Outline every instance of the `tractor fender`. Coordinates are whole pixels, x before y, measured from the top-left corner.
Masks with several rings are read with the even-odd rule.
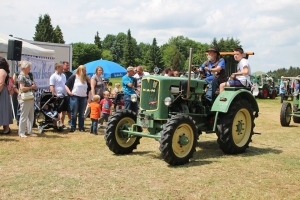
[[[257,113],[259,112],[259,108],[254,96],[253,95],[252,93],[245,89],[237,89],[239,90],[225,91],[224,91],[218,95],[213,104],[211,111],[226,113],[227,113],[230,106],[234,99],[245,99],[250,102],[252,109]]]

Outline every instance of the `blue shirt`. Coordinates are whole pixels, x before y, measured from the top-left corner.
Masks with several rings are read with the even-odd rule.
[[[122,78],[122,85],[124,94],[127,95],[136,94],[136,93],[133,89],[132,87],[128,87],[127,84],[129,83],[133,83],[134,79],[134,78],[132,75],[131,77],[126,75],[125,74]]]
[[[282,94],[286,94],[286,87],[285,89],[284,84],[283,81],[280,85],[279,89],[279,93]]]
[[[214,73],[213,73],[209,71],[205,71],[206,75],[205,73],[206,77],[206,81],[211,82],[214,78]],[[221,59],[217,65],[218,66],[219,66],[223,69],[225,70],[225,60],[223,59]],[[210,60],[208,65],[209,69],[213,69],[212,68],[213,63]],[[201,67],[200,67],[203,72],[205,67],[205,62],[204,62]]]

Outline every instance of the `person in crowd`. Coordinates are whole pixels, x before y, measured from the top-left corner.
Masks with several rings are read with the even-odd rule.
[[[108,87],[112,85],[111,84],[108,79],[102,78],[102,80],[104,84],[104,90],[102,91],[109,91],[107,92],[111,93],[111,87]],[[104,97],[104,96],[103,94],[103,98],[100,99],[103,99]]]
[[[171,67],[167,67],[165,70],[165,72],[164,76],[173,77],[173,69]]]
[[[206,51],[208,55],[207,58],[208,60],[203,63],[200,68],[201,69],[195,69],[197,68],[193,67],[193,71],[196,73],[200,72],[201,77],[206,77],[205,79],[206,81],[209,85],[209,87],[205,95],[205,96],[208,101],[212,103],[214,101],[215,93],[220,84],[227,81],[227,77],[225,71],[225,61],[224,59],[220,57],[220,53],[218,48],[213,46],[212,46]]]
[[[73,73],[69,71],[69,62],[65,61],[63,61],[63,73],[66,77],[66,80],[70,79],[69,78]],[[68,106],[67,114],[69,119],[68,124],[71,125],[71,116],[70,107]],[[67,102],[69,102],[69,97],[67,97]]]
[[[1,57],[0,58],[0,105],[0,126],[3,126],[3,129],[2,134],[9,134],[11,131],[9,125],[13,123],[12,116],[12,108],[10,99],[9,92],[6,86],[9,84],[9,75],[10,71],[9,69],[9,65],[5,58]]]
[[[101,112],[101,116],[99,120],[99,128],[105,128],[105,126],[103,126],[104,119],[107,123],[108,119],[109,115],[110,117],[111,111],[112,102],[109,98],[110,94],[108,91],[106,91],[102,94],[104,94],[104,100],[103,98],[100,102]]]
[[[18,77],[19,88],[19,92],[18,99],[20,107],[19,131],[19,136],[23,138],[27,138],[26,134],[25,136],[26,130],[28,135],[32,136],[36,136],[38,135],[32,133],[32,127],[34,119],[34,99],[26,100],[22,100],[21,96],[23,92],[24,93],[29,92],[33,92],[37,89],[37,85],[30,79],[29,75],[28,75],[31,69],[31,62],[29,62],[24,60],[20,62],[20,67],[21,71]]]
[[[297,79],[296,80],[295,92],[299,92],[300,80],[299,78]]]
[[[114,98],[118,93],[122,91],[120,88],[120,83],[115,83],[115,87],[112,91],[111,93]]]
[[[63,73],[66,77],[66,80],[70,79],[69,78],[73,73],[69,71],[69,62],[65,61],[63,61]]]
[[[281,105],[282,104],[285,97],[286,91],[287,82],[285,81],[281,81],[279,88],[279,92],[281,99],[280,100]]]
[[[68,129],[67,128],[64,124],[65,115],[68,110],[69,104],[68,100],[69,100],[66,89],[65,90],[66,76],[62,73],[63,71],[63,65],[60,63],[56,63],[55,66],[55,72],[50,77],[50,90],[54,96],[55,95],[57,97],[62,97],[58,99],[60,105],[62,99],[64,101],[58,110],[60,121],[58,122],[60,122],[59,126],[64,129]],[[56,129],[58,129],[56,123],[55,125]]]
[[[173,74],[174,77],[179,77],[179,72],[178,71],[174,71]]]
[[[20,73],[21,67],[20,69],[21,63],[20,65],[21,61],[18,65],[19,69],[20,68],[18,72],[15,72],[13,76],[14,84],[14,91],[17,95],[17,99],[18,99],[19,91],[19,85],[18,78]],[[17,125],[19,126],[20,110],[20,106],[18,102],[16,116]],[[30,72],[29,71],[28,75],[32,82],[34,82],[34,78],[32,73]],[[35,114],[34,116],[34,120],[32,128],[33,127],[37,127],[36,121],[35,118]]]
[[[97,66],[99,67],[96,67],[95,74],[92,76],[91,81],[91,95],[93,96],[97,94],[98,95],[103,99],[104,85],[103,78],[102,78],[104,71],[102,67],[101,66]]]
[[[136,91],[139,95],[140,93],[141,86],[142,80],[142,78],[147,74],[145,74],[143,69],[142,66],[137,66],[136,68],[136,72],[137,72],[133,77],[137,80],[137,84]]]
[[[76,129],[77,113],[78,115],[78,123],[79,131],[84,132],[85,132],[84,123],[84,112],[86,108],[87,104],[87,102],[90,103],[90,91],[91,89],[90,84],[90,80],[86,73],[86,69],[84,65],[80,65],[77,70],[75,74],[70,77],[67,81],[65,85],[65,88],[69,96],[69,100],[71,112],[71,127],[70,132],[74,132]]]
[[[232,74],[230,77],[231,80],[229,82],[225,82],[220,85],[220,93],[224,91],[224,87],[226,86],[235,87],[248,87],[251,82],[250,78],[251,70],[248,60],[245,58],[244,57],[244,52],[242,48],[240,47],[238,47],[234,49],[234,59],[239,62],[238,63],[237,68],[237,72]]]
[[[122,84],[124,95],[124,99],[125,109],[131,110],[135,112],[137,112],[138,108],[137,107],[137,102],[132,102],[131,99],[131,95],[136,93],[134,89],[134,73],[135,75],[134,68],[131,66],[130,65],[127,69],[127,74],[122,77]]]
[[[90,116],[92,122],[91,125],[90,129],[90,133],[93,133],[94,135],[98,135],[97,131],[98,127],[98,121],[100,117],[101,109],[99,102],[100,102],[100,96],[98,95],[94,95],[93,98],[93,102],[89,103],[88,106],[89,106],[91,111]]]

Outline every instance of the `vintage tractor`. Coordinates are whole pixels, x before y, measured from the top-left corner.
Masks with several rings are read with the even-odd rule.
[[[278,96],[277,95],[278,92],[274,82],[273,77],[272,77],[267,74],[263,74],[259,76],[252,76],[252,81],[253,83],[258,85],[258,93],[254,96],[256,96],[261,99],[266,99],[269,97],[270,99],[274,99]]]
[[[286,89],[286,91],[284,99],[287,100],[293,100],[293,95],[294,89],[293,85],[295,85],[295,81],[299,79],[300,78],[299,74],[297,77],[281,77],[281,81],[285,81],[286,83],[285,91]]]
[[[198,137],[203,131],[207,133],[216,133],[218,138],[217,142],[221,150],[227,154],[238,154],[244,152],[249,145],[253,134],[254,120],[258,115],[259,110],[258,105],[249,88],[241,87],[225,87],[225,91],[218,95],[212,104],[206,100],[204,96],[207,83],[205,80],[195,79],[191,79],[191,57],[190,55],[189,73],[188,77],[168,77],[156,75],[147,76],[142,79],[142,83],[140,97],[140,106],[138,115],[130,110],[118,110],[110,117],[105,130],[105,137],[106,143],[110,150],[116,154],[129,154],[136,148],[142,137],[152,138],[158,140],[160,144],[159,149],[164,160],[171,165],[181,165],[189,162],[196,150],[196,145]],[[132,100],[136,101],[135,95],[132,95]]]
[[[300,97],[299,92],[299,90],[292,93],[293,107],[292,107],[290,102],[283,102],[281,109],[280,116],[280,122],[282,126],[289,126],[292,116],[295,123],[300,123],[300,110],[299,106],[300,102],[299,97]],[[297,84],[299,84],[300,82],[300,77],[298,76],[296,77],[283,77],[286,78],[294,80],[297,80]]]

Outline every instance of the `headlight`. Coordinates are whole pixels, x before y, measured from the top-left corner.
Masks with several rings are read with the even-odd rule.
[[[137,102],[137,95],[136,94],[132,94],[131,97],[131,101],[133,102]]]
[[[166,106],[170,106],[172,102],[172,101],[171,97],[167,97],[164,99],[164,103]]]

